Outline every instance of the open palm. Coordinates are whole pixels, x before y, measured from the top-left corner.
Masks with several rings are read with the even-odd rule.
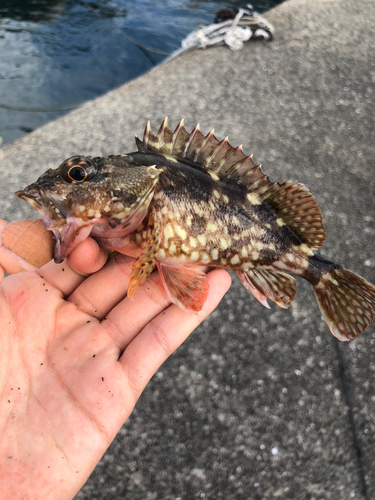
[[[229,286],[230,277],[223,269],[209,272],[210,293],[202,312],[188,315],[169,301],[155,272],[138,291],[133,302],[126,297],[126,288],[134,259],[116,254],[99,270],[106,260],[93,241],[86,240],[72,254],[69,261],[57,266],[51,262],[39,270],[6,277],[0,287],[0,488],[4,499],[23,498],[32,500],[37,498],[62,499],[72,498],[83,484],[116,434],[131,412],[140,394],[156,370],[202,320],[214,309]],[[85,279],[77,271],[86,274],[97,271]]]

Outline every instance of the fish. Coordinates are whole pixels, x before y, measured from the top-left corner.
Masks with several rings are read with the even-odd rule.
[[[209,285],[203,268],[223,268],[235,271],[243,285],[260,303],[269,308],[268,299],[286,309],[295,298],[297,287],[293,274],[306,280],[312,285],[323,318],[334,335],[342,342],[356,337],[369,326],[375,315],[375,287],[363,278],[337,264],[314,253],[324,242],[326,234],[318,204],[306,186],[296,181],[272,182],[250,156],[245,155],[241,147],[232,147],[227,138],[219,141],[212,130],[205,136],[198,125],[189,133],[181,120],[172,133],[165,118],[155,136],[148,121],[142,140],[135,136],[137,151],[126,154],[95,157],[76,155],[66,159],[57,169],[49,169],[32,184],[15,194],[30,203],[40,215],[47,229],[52,231],[55,237],[54,261],[60,263],[82,241],[90,235],[105,247],[136,258],[129,280],[127,294],[130,299],[156,268],[166,292],[172,303],[189,312],[201,311],[209,291]]]

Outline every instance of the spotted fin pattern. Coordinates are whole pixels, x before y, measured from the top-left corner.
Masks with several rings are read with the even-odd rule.
[[[324,275],[314,289],[320,310],[332,333],[341,341],[345,341],[355,337],[364,331],[370,324],[375,316],[375,286],[370,283],[363,278],[344,268],[337,266],[337,268],[332,270]]]
[[[260,196],[261,201],[265,201],[275,209],[280,219],[280,224],[288,226],[300,238],[301,242],[306,244],[312,249],[318,249],[324,242],[326,235],[319,207],[313,196],[303,184],[290,181],[281,184],[275,183]]]
[[[283,308],[288,308],[290,304],[295,298],[297,287],[295,280],[289,275],[285,273],[272,270],[259,268],[246,271],[238,271],[237,273],[244,287],[250,291],[258,301],[268,308],[267,298],[269,298]]]
[[[156,217],[155,216],[155,209],[152,208],[149,215],[148,224],[146,229],[147,233],[147,237],[146,246],[144,250],[134,262],[128,285],[127,296],[132,300],[136,291],[146,280],[155,268],[156,258],[159,246],[159,242],[160,232]]]
[[[302,243],[306,244],[312,249],[318,248],[323,244],[326,235],[319,207],[313,196],[303,184],[290,181],[281,184],[277,182],[271,183],[266,175],[262,173],[261,166],[254,163],[251,155],[247,157],[243,152],[241,146],[234,148],[230,145],[227,138],[221,141],[216,138],[213,130],[205,136],[202,134],[198,124],[190,134],[186,131],[182,119],[172,134],[165,118],[156,136],[152,132],[148,121],[142,141],[136,138],[137,146],[140,152],[147,153],[151,152],[183,161],[187,161],[191,166],[195,166],[214,173],[220,177],[224,177],[244,186],[251,192],[257,193],[259,201],[268,203],[276,212],[279,218],[280,225],[286,225],[298,236]]]

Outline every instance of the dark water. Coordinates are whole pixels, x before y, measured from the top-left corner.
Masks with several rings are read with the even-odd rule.
[[[161,1],[143,0],[0,0],[0,136],[5,144],[66,113],[68,108],[99,96],[149,70],[179,47],[182,39],[201,24],[212,24],[216,11],[223,7],[241,6],[245,1],[165,0]],[[263,12],[278,4],[281,0],[259,0],[252,3],[256,11]],[[8,107],[17,109],[3,109]]]

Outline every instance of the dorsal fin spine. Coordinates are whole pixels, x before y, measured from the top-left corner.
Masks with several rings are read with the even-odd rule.
[[[199,122],[194,128],[191,133],[189,139],[186,144],[185,148],[183,152],[183,156],[184,158],[187,157],[189,149],[190,146],[194,139],[196,134],[200,131],[199,124]]]
[[[184,129],[186,131],[185,127],[184,126],[184,121],[182,118],[173,132],[172,141],[172,152],[175,146],[176,140],[180,131],[180,130]]]
[[[165,132],[167,128],[168,130],[168,121],[167,117],[165,117],[159,129],[157,136],[157,148],[161,148],[164,146],[165,142]]]
[[[138,150],[142,152],[146,152],[147,151],[145,147],[144,149],[144,143],[136,136],[135,135],[135,139]]]
[[[246,157],[245,157],[242,159],[227,170],[226,175],[230,178],[232,174],[233,174],[239,170],[247,162],[248,158]]]
[[[243,155],[242,149],[242,145],[237,147],[232,149],[233,150],[228,153],[230,154],[225,155],[220,162],[222,168],[224,164],[228,162],[239,152],[245,157],[240,160],[247,158]],[[236,169],[235,167],[237,166],[239,162],[236,162],[236,163],[229,167],[229,169],[225,170],[225,176],[226,174],[229,178],[229,172],[233,173]]]
[[[203,141],[200,147],[199,148],[198,147],[194,156],[194,160],[193,161],[197,162],[200,152],[205,148],[206,144],[210,141],[213,136],[214,138],[214,130],[212,129],[203,140]],[[205,165],[207,165],[207,162],[205,162]]]
[[[208,162],[213,163],[215,166],[213,170],[216,171],[217,171],[219,167],[214,160],[215,158],[224,146],[228,144],[228,137],[226,137],[221,141],[219,142],[213,151],[209,159],[208,158]]]
[[[147,145],[149,140],[149,136],[151,131],[150,121],[147,121],[147,122],[144,133],[143,138],[143,142]]]
[[[228,164],[230,159],[231,160],[234,155],[238,152],[238,148],[234,148],[231,146],[230,145],[228,141],[227,140],[228,144],[228,151],[219,162],[219,166],[218,170],[220,171],[227,162]],[[229,149],[230,146],[231,149]]]

